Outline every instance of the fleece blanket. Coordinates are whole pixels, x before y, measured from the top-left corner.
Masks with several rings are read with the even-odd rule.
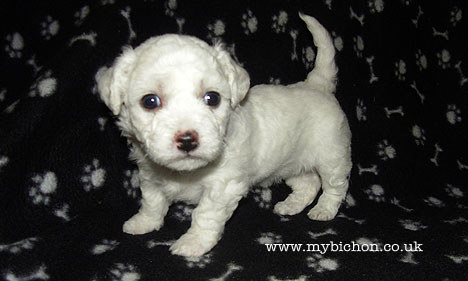
[[[358,280],[466,280],[468,272],[468,167],[467,142],[468,101],[467,7],[464,1],[372,0],[314,0],[203,1],[173,0],[121,1],[117,0],[39,1],[18,0],[1,2],[0,63],[0,280]],[[303,80],[313,67],[316,53],[312,37],[298,16],[299,11],[317,18],[331,33],[337,52],[339,79],[336,95],[349,120],[353,136],[352,148],[353,166],[349,193],[336,218],[328,222],[310,221],[305,212],[291,217],[280,217],[271,212],[275,203],[285,198],[290,190],[283,182],[265,189],[254,186],[227,224],[224,236],[214,249],[202,257],[190,259],[171,255],[168,247],[189,228],[193,206],[178,203],[171,208],[162,229],[142,236],[130,236],[122,232],[122,223],[138,210],[140,194],[135,164],[128,160],[128,146],[115,124],[115,119],[96,93],[94,76],[99,68],[111,64],[125,45],[136,46],[150,37],[168,33],[189,34],[206,41],[222,40],[230,52],[248,71],[253,85],[262,83],[287,84]]]

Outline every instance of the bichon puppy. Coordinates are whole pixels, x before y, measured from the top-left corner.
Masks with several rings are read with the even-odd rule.
[[[351,133],[345,116],[334,96],[337,70],[334,60],[335,50],[329,34],[323,26],[312,17],[300,14],[314,38],[318,51],[314,68],[305,81],[286,86],[260,85],[249,90],[250,81],[247,72],[233,60],[219,43],[213,47],[194,37],[178,35],[165,35],[151,38],[133,50],[127,47],[111,68],[103,68],[97,73],[96,78],[101,98],[118,118],[118,125],[131,144],[131,156],[138,164],[142,198],[140,211],[124,224],[123,231],[132,234],[144,234],[161,228],[169,207],[175,200],[197,205],[192,214],[191,228],[170,247],[171,253],[184,256],[200,256],[212,249],[221,237],[225,224],[252,185],[267,186],[284,179],[293,191],[285,200],[276,204],[274,212],[281,215],[295,215],[313,202],[321,186],[323,191],[316,205],[307,214],[312,220],[329,220],[335,217],[341,202],[346,195],[351,167],[350,144]]]

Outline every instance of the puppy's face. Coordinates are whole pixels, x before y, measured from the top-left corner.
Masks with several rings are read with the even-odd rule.
[[[160,165],[179,171],[190,171],[204,166],[217,158],[223,149],[223,141],[230,115],[234,107],[243,99],[249,88],[249,78],[245,70],[238,66],[220,46],[211,47],[205,43],[193,37],[174,35],[166,35],[150,39],[134,50],[128,48],[111,68],[98,72],[97,79],[101,97],[119,118],[119,124],[125,135],[136,140],[150,159]]]

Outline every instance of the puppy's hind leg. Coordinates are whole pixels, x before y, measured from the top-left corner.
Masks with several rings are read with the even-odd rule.
[[[274,208],[274,213],[281,215],[294,215],[299,213],[310,204],[315,198],[320,188],[320,179],[316,172],[312,171],[293,177],[287,179],[285,183],[291,187],[292,191],[285,200],[277,203]]]
[[[331,170],[330,167],[319,169],[319,171],[322,181],[323,192],[316,205],[309,211],[308,216],[311,220],[327,221],[333,219],[337,213],[341,203],[345,197],[349,185],[348,180],[351,164],[341,163],[343,164]]]

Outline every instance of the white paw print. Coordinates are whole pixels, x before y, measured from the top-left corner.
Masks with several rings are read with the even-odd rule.
[[[344,42],[341,36],[337,35],[336,32],[332,31],[331,35],[333,39],[333,42],[335,47],[338,51],[342,51],[344,47]]]
[[[312,47],[308,46],[308,47],[302,49],[302,60],[307,70],[311,70],[313,67],[316,55],[314,50]]]
[[[86,5],[87,6],[84,6],[78,11],[74,13],[75,20],[74,22],[76,26],[80,26],[84,21],[90,12],[90,7]]]
[[[187,265],[189,268],[196,268],[194,267],[200,268],[204,268],[209,264],[212,262],[212,253],[204,255],[197,257],[185,257]]]
[[[252,190],[253,194],[253,198],[260,208],[266,209],[270,209],[272,205],[271,200],[272,202],[272,193],[270,188],[257,187]]]
[[[464,193],[460,188],[453,186],[449,184],[447,184],[447,187],[445,189],[449,196],[456,198],[460,198],[464,197]]]
[[[209,31],[208,38],[211,39],[216,39],[221,37],[225,32],[225,24],[224,22],[220,20],[216,20],[213,24],[209,24],[207,27]]]
[[[396,151],[394,147],[389,144],[387,140],[384,140],[378,144],[378,155],[382,158],[380,159],[385,160],[392,159],[396,157]]]
[[[441,208],[445,206],[445,205],[446,204],[439,199],[431,196],[423,200],[426,203],[430,206],[432,207],[436,207]]]
[[[25,250],[30,250],[34,248],[39,240],[39,238],[38,238],[32,237],[34,238],[29,238],[10,244],[8,244],[4,245],[0,244],[0,252],[8,252],[12,254],[19,254]]]
[[[171,17],[173,17],[175,14],[175,10],[176,10],[178,5],[177,0],[167,0],[165,3],[165,14]]]
[[[241,25],[244,29],[244,33],[247,35],[255,33],[257,30],[258,22],[257,18],[253,15],[253,12],[249,9],[248,8],[247,13],[243,14],[242,17]]]
[[[110,270],[111,278],[112,276],[112,281],[136,281],[140,280],[141,276],[138,272],[137,268],[134,265],[118,263],[113,266],[115,267]]]
[[[281,83],[281,82],[280,78],[276,78],[270,77],[269,80],[269,84],[276,85],[280,85]]]
[[[272,18],[273,24],[272,22],[272,26],[271,26],[275,33],[284,33],[286,29],[286,25],[288,21],[288,14],[284,11],[280,11],[278,15],[274,15]]]
[[[383,0],[369,0],[368,2],[368,6],[370,10],[370,12],[374,14],[375,13],[379,13],[383,11],[385,5]]]
[[[363,52],[365,47],[363,39],[360,35],[356,35],[358,36],[353,37],[353,41],[354,45],[353,48],[356,53],[357,57],[362,58],[363,56]]]
[[[5,50],[10,57],[11,58],[21,58],[24,46],[24,42],[23,38],[20,33],[15,32],[17,33],[10,34],[6,36],[6,39],[7,43],[5,47]]]
[[[120,244],[118,241],[114,240],[110,240],[104,239],[98,244],[94,246],[91,250],[91,254],[96,255],[100,255],[113,250]]]
[[[412,133],[415,139],[415,143],[418,145],[424,145],[424,144],[426,140],[425,134],[425,130],[417,125],[414,125],[412,128]]]
[[[9,162],[9,158],[7,156],[3,155],[0,154],[0,173],[2,170],[2,168],[6,166]]]
[[[364,104],[363,100],[362,99],[358,99],[357,101],[356,108],[356,116],[359,122],[360,121],[366,121],[367,119],[366,113],[367,109],[367,108]]]
[[[83,170],[84,170],[84,174],[81,178],[81,182],[83,183],[84,190],[88,192],[92,190],[96,189],[100,187],[104,184],[106,176],[106,172],[104,169],[100,168],[100,164],[98,159],[94,159],[91,165],[86,165]]]
[[[413,221],[409,219],[404,219],[406,220],[399,220],[399,222],[402,226],[404,228],[408,230],[415,231],[417,231],[422,230],[427,228],[427,226],[418,221]]]
[[[57,178],[54,172],[46,172],[42,175],[35,175],[32,179],[34,186],[30,187],[29,194],[31,198],[33,203],[37,205],[40,204],[45,205],[49,205],[51,198],[51,194],[55,193],[57,188]]]
[[[312,256],[307,257],[307,265],[308,267],[313,269],[317,272],[320,273],[325,271],[329,271],[336,270],[339,266],[339,265],[336,259],[326,258],[319,254],[315,254]]]
[[[375,185],[370,186],[367,190],[364,191],[368,196],[369,199],[376,202],[385,202],[386,200],[384,196],[385,192],[382,186],[374,184]]]
[[[137,169],[133,170],[129,170],[125,171],[125,178],[123,182],[123,185],[127,192],[127,195],[133,198],[137,198],[139,193],[139,189],[140,185],[139,180],[139,173]]]
[[[406,74],[407,72],[406,65],[405,61],[404,61],[400,59],[399,61],[395,63],[395,70],[394,72],[396,77],[401,81],[407,80],[406,79]]]
[[[446,69],[450,67],[451,65],[450,61],[451,59],[451,55],[449,51],[445,49],[440,52],[436,54],[436,55],[438,59],[438,65],[442,67],[442,69]]]
[[[415,0],[401,0],[401,3],[406,6],[410,6],[413,2]]]
[[[265,233],[261,233],[261,236],[255,240],[261,245],[270,244],[275,244],[282,243],[282,236],[280,235],[275,234],[271,232],[267,232]]]
[[[427,69],[428,65],[427,57],[423,54],[421,50],[418,50],[415,55],[416,59],[416,63],[420,71]]]
[[[104,117],[100,117],[97,119],[97,123],[98,121],[100,131],[104,131],[106,123],[107,123],[108,119]]]
[[[450,22],[451,22],[453,26],[455,26],[462,20],[463,16],[462,10],[459,7],[455,6],[454,6],[451,11],[450,14]]]
[[[179,204],[175,206],[175,210],[173,214],[173,215],[177,220],[182,222],[185,221],[189,221],[191,220],[191,216],[194,209],[194,206],[182,204]]]
[[[58,33],[60,26],[57,20],[54,20],[49,14],[43,22],[41,22],[41,35],[47,40],[51,39],[54,36]]]
[[[454,125],[462,121],[461,112],[459,108],[454,104],[450,104],[452,105],[448,105],[446,115],[447,120],[450,124]]]
[[[38,96],[43,98],[48,97],[55,93],[57,85],[57,81],[56,78],[52,77],[52,71],[48,70],[36,80],[36,81],[30,88],[29,97],[34,97]]]

